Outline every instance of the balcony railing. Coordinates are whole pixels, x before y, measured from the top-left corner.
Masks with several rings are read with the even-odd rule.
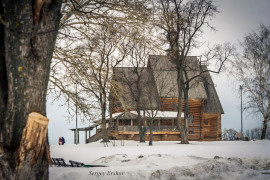
[[[138,127],[136,126],[118,126],[118,130],[117,127],[113,127],[112,131],[113,130],[118,131],[136,132],[138,131]],[[159,126],[161,127],[154,126],[153,129],[153,131],[179,131],[179,128],[176,126]],[[147,127],[147,131],[150,131],[150,127]]]

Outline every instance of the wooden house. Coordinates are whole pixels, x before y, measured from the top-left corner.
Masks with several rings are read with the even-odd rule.
[[[165,140],[180,141],[180,133],[177,126],[177,118],[178,97],[177,76],[177,72],[174,64],[168,60],[168,56],[149,56],[148,66],[144,68],[126,67],[118,67],[114,69],[115,90],[111,94],[110,108],[112,109],[112,113],[118,113],[118,116],[114,116],[112,125],[112,129],[110,133],[110,137],[116,139],[122,139],[139,140],[138,123],[138,114],[136,110],[140,110],[144,125],[149,128],[151,118],[154,118],[154,130],[153,134],[154,141]],[[214,140],[221,140],[221,114],[224,113],[213,82],[208,71],[201,75],[190,82],[189,99],[189,140],[203,141]],[[196,57],[189,57],[185,66],[187,70],[188,79],[200,74],[200,70],[207,70],[207,65],[200,65]],[[146,134],[146,140],[149,140],[149,130]],[[183,107],[184,103],[182,99]]]
[[[180,141],[180,133],[177,124],[178,90],[177,83],[177,73],[175,65],[169,61],[168,56],[149,56],[147,67],[118,67],[114,68],[113,77],[113,86],[110,93],[110,107],[112,115],[106,118],[107,125],[111,120],[111,129],[108,136],[112,139],[139,140],[138,121],[138,113],[141,114],[143,125],[148,128],[146,135],[146,140],[149,140],[149,132],[150,120],[154,120],[153,135],[153,140],[156,141],[164,140],[169,141]],[[186,80],[198,76],[190,82],[189,97],[189,140],[202,141],[208,141],[221,140],[221,114],[224,113],[213,82],[209,73],[210,72],[200,73],[203,70],[207,70],[207,66],[199,64],[197,57],[190,56],[184,65],[186,72],[184,78]],[[97,120],[94,124],[86,128],[76,129],[79,131],[85,131],[85,142],[88,143],[99,140],[102,137],[101,120]],[[96,129],[95,134],[91,137],[90,130]],[[71,128],[75,135],[76,130]],[[183,107],[184,109],[184,100],[182,100]]]

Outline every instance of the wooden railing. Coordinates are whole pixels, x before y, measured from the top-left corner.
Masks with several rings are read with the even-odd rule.
[[[138,131],[138,127],[136,126],[118,126],[118,130],[117,127],[113,127],[112,130],[117,131],[123,131],[134,132]],[[179,131],[178,127],[176,126],[159,126],[161,127],[154,126],[153,129],[153,131]],[[150,127],[147,127],[147,130],[150,131]]]

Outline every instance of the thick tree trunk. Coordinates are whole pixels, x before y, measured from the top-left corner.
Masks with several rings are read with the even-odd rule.
[[[189,84],[186,84],[186,88],[183,89],[184,93],[184,101],[185,105],[184,112],[184,120],[183,135],[181,139],[181,143],[184,144],[189,144],[188,137],[188,130],[189,126],[188,117],[189,113],[188,102],[188,96]]]
[[[182,92],[183,87],[182,83],[183,75],[183,70],[182,65],[177,65],[180,67],[178,68],[177,69],[178,75],[177,79],[178,89],[178,108],[177,123],[180,133],[181,140],[181,144],[186,144],[186,139],[187,139],[185,135],[186,135],[184,126],[183,126],[181,118],[182,110],[182,94],[183,90]]]
[[[140,142],[145,142],[145,139],[147,130],[146,126],[143,126],[142,129],[142,141]]]
[[[268,120],[267,122],[268,118],[267,116],[266,118],[264,118],[262,131],[261,138],[262,139],[266,139],[266,135],[268,123],[267,124]]]
[[[1,54],[5,50],[0,59],[0,81],[1,85],[0,90],[0,102],[1,124],[0,135],[4,153],[0,158],[0,179],[48,179],[48,151],[45,147],[47,143],[47,131],[43,123],[38,123],[34,120],[29,120],[28,117],[33,111],[46,116],[46,95],[50,69],[50,65],[59,24],[61,16],[60,12],[61,4],[61,0],[43,1],[13,0],[15,1],[2,0],[0,3],[3,8],[0,8],[1,18],[4,22],[4,27],[0,25],[0,48]],[[34,131],[30,126],[26,127],[27,122],[37,127]],[[23,132],[27,131],[26,136]],[[32,146],[35,148],[27,149]]]
[[[139,134],[140,142],[145,142],[146,128],[143,124],[142,121],[141,112],[138,108],[137,110],[138,118],[138,124]]]
[[[6,68],[5,55],[5,37],[4,30],[5,32],[5,27],[3,23],[0,23],[0,131],[1,132],[3,127],[4,119],[6,112],[7,101],[8,95],[8,89]],[[4,16],[2,1],[0,4],[0,14],[2,18]],[[2,148],[1,142],[3,142],[2,138],[1,133],[0,134],[0,149],[2,149],[1,146]]]

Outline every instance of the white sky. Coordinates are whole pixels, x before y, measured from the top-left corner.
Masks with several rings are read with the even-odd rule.
[[[211,25],[215,26],[217,33],[206,29],[201,41],[206,41],[212,44],[219,43],[223,43],[227,41],[231,42],[238,46],[238,42],[242,40],[245,35],[250,32],[258,29],[261,23],[266,25],[270,25],[270,0],[215,0],[221,12],[211,21]],[[222,129],[227,128],[233,128],[240,131],[240,97],[238,93],[240,84],[232,83],[232,79],[227,73],[222,73],[217,76],[212,75],[214,83],[216,84],[216,89],[221,101],[225,113],[222,117]],[[65,120],[65,112],[67,107],[59,107],[57,103],[52,104],[49,96],[47,104],[47,115],[50,119],[49,130],[49,139],[51,144],[57,144],[58,137],[64,136],[68,144],[72,144],[74,142],[73,137],[73,132],[67,129],[75,128],[75,120],[70,123]],[[244,112],[244,122],[243,120],[244,130],[261,126],[261,121],[257,120],[246,112]],[[194,50],[191,55],[199,55],[203,51],[199,50]],[[80,134],[80,143],[84,143],[84,132]],[[78,123],[79,127],[87,126],[87,124]]]

